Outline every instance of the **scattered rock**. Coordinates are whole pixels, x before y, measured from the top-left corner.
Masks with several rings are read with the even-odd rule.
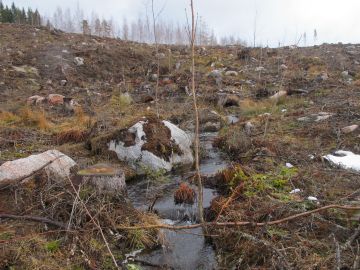
[[[31,105],[29,106],[35,105],[39,105],[44,103],[46,99],[44,99],[46,98],[38,95],[34,95],[36,96],[32,96],[27,99],[27,105]]]
[[[345,134],[351,133],[353,132],[359,128],[359,125],[350,125],[352,126],[348,126],[341,129],[341,131]]]
[[[165,53],[157,53],[155,56],[156,59],[164,59],[166,57]]]
[[[234,115],[228,115],[230,116],[226,116],[227,124],[231,125],[233,124],[237,124],[235,123],[239,122],[240,119],[236,116]]]
[[[294,166],[290,163],[286,163],[285,167],[286,166],[288,168],[294,168]]]
[[[312,114],[308,116],[298,118],[297,120],[301,122],[318,122],[326,120],[334,115],[331,113],[323,112],[319,112],[321,113],[313,114]]]
[[[70,176],[70,170],[77,164],[74,160],[62,153],[56,150],[50,150],[40,154],[32,155],[28,157],[6,162],[0,166],[0,186],[5,186],[14,183],[27,176],[42,169],[43,168],[48,175],[50,179],[57,181],[62,181]]]
[[[317,198],[313,196],[309,196],[307,199],[307,200],[312,201],[318,201],[318,199]]]
[[[78,66],[80,66],[84,65],[84,59],[80,57],[75,57],[74,59],[74,63]]]
[[[234,77],[238,76],[238,72],[236,71],[226,71],[225,74],[225,76],[234,76]]]
[[[280,67],[280,69],[285,70],[289,69],[288,68],[285,64],[282,64]]]
[[[290,190],[290,194],[295,194],[301,192],[301,190],[297,188],[298,189],[295,189],[291,191]]]
[[[87,183],[95,187],[99,192],[112,193],[124,192],[126,190],[125,175],[123,171],[112,166],[105,164],[98,164],[79,171],[76,178],[80,178],[81,183]]]
[[[67,80],[61,80],[60,83],[61,86],[66,86],[67,82]]]
[[[322,72],[322,73],[318,75],[317,80],[318,81],[327,81],[329,78],[328,74],[326,72]]]
[[[64,104],[64,100],[65,96],[58,94],[49,94],[47,98],[48,104],[52,106],[62,105]]]
[[[218,70],[215,70],[211,71],[208,75],[209,77],[214,78],[216,83],[218,87],[221,87],[222,83],[222,71]]]
[[[157,81],[158,77],[158,75],[156,74],[151,74],[150,79],[150,81],[155,82]]]
[[[142,172],[145,166],[155,170],[164,169],[169,172],[175,165],[193,164],[193,158],[191,146],[192,144],[192,139],[187,133],[171,123],[167,121],[161,121],[154,117],[152,118],[144,118],[128,129],[122,130],[115,132],[114,137],[108,144],[110,151],[114,151],[120,160],[129,162],[138,172]]]
[[[255,68],[255,72],[258,72],[263,71],[266,69],[264,67],[260,66]]]
[[[347,71],[343,71],[341,74],[342,77],[346,79],[349,78],[349,72]]]
[[[272,100],[277,100],[287,95],[287,91],[282,90],[278,92],[269,98]]]
[[[252,136],[250,135],[252,134],[255,127],[251,122],[247,122],[245,125],[245,131],[248,136]]]

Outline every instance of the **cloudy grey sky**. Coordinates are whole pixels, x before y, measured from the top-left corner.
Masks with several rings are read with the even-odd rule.
[[[360,43],[360,0],[195,0],[195,7],[198,12],[215,31],[218,36],[227,35],[233,35],[251,43],[254,30],[254,23],[256,18],[256,30],[257,42],[266,45],[276,46],[280,42],[284,44],[294,44],[299,38],[302,33],[307,32],[307,45],[313,45],[313,31],[317,28],[318,36],[318,43],[335,43],[339,42],[348,43]],[[78,3],[89,16],[93,10],[105,18],[113,18],[121,23],[124,16],[130,21],[145,13],[145,6],[148,0],[21,0],[15,0],[16,5],[37,8],[41,13],[47,15],[52,15],[58,5],[64,9],[68,7],[73,8]],[[164,19],[172,20],[176,22],[186,22],[185,9],[189,4],[189,0],[154,0],[159,9],[166,2],[165,8],[161,16]],[[10,4],[12,0],[2,0],[6,4]]]

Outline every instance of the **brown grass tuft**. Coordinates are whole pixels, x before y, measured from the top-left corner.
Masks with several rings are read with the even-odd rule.
[[[42,130],[46,130],[50,128],[51,125],[50,124],[45,115],[45,112],[43,111],[36,110],[34,111],[27,107],[21,110],[19,114],[20,117],[22,122],[27,125],[35,126]]]
[[[184,204],[182,203],[189,204],[194,204],[195,200],[195,191],[185,183],[181,183],[178,189],[176,190],[174,194],[174,198],[175,204]]]
[[[63,144],[71,142],[73,143],[77,143],[84,142],[88,134],[87,130],[75,129],[70,129],[59,132],[55,137],[55,140],[57,144]]]

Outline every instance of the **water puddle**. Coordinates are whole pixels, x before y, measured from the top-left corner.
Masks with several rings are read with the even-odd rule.
[[[165,237],[165,242],[163,246],[155,250],[146,250],[137,255],[136,260],[146,262],[147,265],[141,265],[142,269],[159,269],[155,266],[163,266],[163,269],[200,269],[207,270],[216,269],[217,265],[215,253],[211,245],[207,243],[201,228],[186,230],[176,231],[162,230]],[[170,176],[170,181],[160,185],[149,185],[146,179],[130,183],[128,187],[128,195],[134,206],[139,209],[146,211],[151,203],[148,195],[160,194],[157,200],[153,208],[165,224],[169,224],[177,226],[188,225],[193,224],[197,222],[197,203],[190,205],[182,204],[177,206],[174,202],[173,194],[183,180],[194,172],[188,171],[181,174],[175,174]],[[201,171],[202,175],[209,176],[215,175],[218,171],[226,168],[228,164],[221,156],[220,152],[212,146],[212,141],[216,137],[217,133],[203,133],[200,138],[202,148],[206,150],[206,155],[201,162]],[[217,191],[209,188],[203,188],[203,207],[206,208],[210,206],[211,200],[217,196]],[[196,186],[190,185],[196,191]]]

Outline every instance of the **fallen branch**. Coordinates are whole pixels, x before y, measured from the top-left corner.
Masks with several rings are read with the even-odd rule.
[[[127,230],[150,229],[159,229],[180,230],[193,229],[205,226],[228,227],[251,226],[255,226],[259,227],[264,226],[281,224],[298,218],[307,216],[330,209],[354,210],[360,210],[360,205],[359,207],[336,205],[329,205],[317,209],[301,213],[277,220],[268,222],[263,222],[259,223],[246,221],[224,222],[206,222],[201,224],[197,224],[181,226],[175,226],[162,224],[157,225],[137,226],[130,227],[126,226],[120,226],[116,228],[123,230]]]
[[[26,220],[43,223],[56,226],[63,229],[67,229],[67,226],[63,223],[48,219],[48,218],[41,217],[35,216],[26,215],[22,216],[9,214],[0,214],[0,219],[5,218],[9,219]]]

